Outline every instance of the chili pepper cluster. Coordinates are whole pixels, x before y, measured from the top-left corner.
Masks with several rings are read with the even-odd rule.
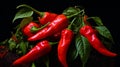
[[[18,8],[22,7],[24,10],[21,10],[20,10],[21,12],[16,13],[14,20],[14,23],[16,19],[21,19],[22,17],[22,20],[18,26],[17,25],[17,30],[15,34],[14,33],[15,38],[9,38],[13,40],[15,44],[17,44],[24,40],[24,42],[26,41],[28,45],[28,46],[32,44],[32,46],[30,47],[26,47],[29,48],[27,51],[14,61],[11,65],[13,67],[23,66],[23,67],[27,64],[31,64],[32,63],[38,59],[50,54],[53,49],[52,47],[53,46],[57,45],[57,48],[55,49],[57,52],[58,61],[61,65],[63,67],[69,67],[68,61],[67,58],[69,50],[71,50],[70,46],[73,45],[77,48],[74,49],[78,51],[74,57],[75,60],[76,58],[75,56],[77,55],[77,57],[80,55],[82,60],[86,58],[82,58],[82,52],[79,51],[82,50],[84,50],[84,46],[81,50],[82,47],[77,47],[81,45],[86,45],[86,42],[102,55],[109,57],[116,57],[117,55],[117,54],[111,51],[104,45],[105,43],[101,40],[100,35],[103,39],[105,35],[106,34],[101,34],[103,31],[97,29],[101,29],[101,27],[107,30],[108,33],[110,31],[104,26],[102,22],[95,22],[96,25],[92,26],[94,25],[90,23],[89,20],[96,20],[95,18],[98,20],[101,20],[97,17],[89,17],[86,15],[84,9],[79,7],[70,7],[64,10],[63,13],[58,14],[56,13],[50,12],[44,11],[46,12],[41,12],[35,9],[28,5],[24,4],[19,6],[18,7]],[[25,16],[18,16],[22,14],[19,13],[25,14],[25,10],[26,10],[28,11],[28,14]],[[35,13],[36,15],[37,13],[37,17],[36,17],[31,16]],[[106,37],[109,41],[110,43],[112,39],[111,39]],[[37,18],[37,20],[34,20],[34,18]],[[110,33],[105,36],[110,35],[111,35]],[[85,53],[86,56],[88,52]],[[12,42],[9,40],[10,41],[9,44]],[[90,47],[88,50],[89,51]],[[83,63],[85,62],[84,60]],[[30,18],[32,17],[32,19]],[[86,60],[87,62],[87,59]]]

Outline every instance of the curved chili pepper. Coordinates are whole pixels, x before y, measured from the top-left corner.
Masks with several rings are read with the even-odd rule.
[[[63,31],[62,29],[61,38],[58,45],[58,58],[60,62],[63,66],[64,67],[68,67],[67,61],[66,58],[67,52],[70,44],[73,37],[73,31],[69,29],[64,29]]]
[[[43,29],[39,31],[34,35],[29,38],[28,37],[28,41],[34,41],[42,39],[52,35],[63,30],[64,29],[68,26],[68,21],[67,17],[63,14],[58,15],[50,24],[49,24],[44,28]]]
[[[91,26],[85,25],[87,26],[83,26],[80,30],[80,34],[86,37],[93,48],[97,50],[97,51],[103,55],[111,57],[113,57],[117,56],[117,54],[112,52],[105,48],[105,47],[101,41],[99,39],[96,34],[95,29],[94,30]]]
[[[36,46],[31,49],[28,53],[19,58],[13,62],[12,66],[17,66],[27,64],[39,58],[40,57],[44,56],[44,55],[49,53],[51,51],[51,47],[48,41],[47,40],[43,40],[45,41],[42,41],[38,43],[37,44]]]
[[[32,21],[33,22],[31,22],[22,29],[24,35],[28,36],[29,37],[33,36],[35,34],[31,31],[32,27],[38,27],[40,26],[36,23]]]
[[[49,12],[44,12],[44,14],[41,19],[41,17],[38,17],[39,22],[43,25],[54,20],[57,16],[57,14]]]

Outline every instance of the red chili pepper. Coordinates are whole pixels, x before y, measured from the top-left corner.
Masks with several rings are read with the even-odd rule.
[[[68,67],[67,61],[66,58],[67,52],[70,44],[73,37],[73,31],[69,29],[64,29],[63,31],[62,29],[61,38],[58,45],[58,58],[60,62],[63,66],[64,67]]]
[[[58,15],[50,24],[49,24],[44,28],[36,33],[36,34],[29,38],[28,37],[28,41],[34,41],[42,39],[52,35],[63,30],[64,29],[68,26],[68,21],[67,17],[63,14]]]
[[[41,17],[38,17],[39,22],[43,25],[54,20],[57,16],[57,14],[49,12],[44,12],[44,14],[41,19]]]
[[[13,62],[12,66],[17,66],[27,64],[32,62],[33,61],[34,61],[39,58],[47,54],[51,51],[51,46],[47,40],[43,40],[45,41],[42,41],[38,43],[37,44],[36,46],[31,49],[28,53],[19,58]]]
[[[80,34],[86,37],[93,48],[97,50],[97,51],[103,55],[113,57],[117,56],[117,54],[112,52],[105,48],[105,46],[103,44],[99,39],[96,34],[95,29],[94,30],[91,26],[85,25],[87,26],[83,26],[80,30]]]
[[[38,27],[40,26],[36,23],[32,21],[33,22],[31,22],[22,29],[24,35],[28,36],[29,37],[33,36],[35,34],[31,31],[32,27]]]

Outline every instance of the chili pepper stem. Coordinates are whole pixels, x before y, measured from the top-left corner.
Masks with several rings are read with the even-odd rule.
[[[72,25],[76,19],[76,17],[75,17],[70,24],[70,26],[69,24],[67,29],[71,29]]]
[[[68,19],[73,17],[81,13],[82,12],[83,12],[82,15],[84,12],[84,10],[80,10],[82,11],[76,13],[66,17],[68,18]]]
[[[15,33],[15,35],[17,35],[20,29],[21,28],[18,28]]]
[[[82,26],[86,25],[84,22],[84,17],[82,17]]]
[[[34,26],[31,28],[31,32],[33,32],[33,33],[38,31],[46,27],[50,22],[48,22],[48,23],[39,28],[38,28]]]
[[[81,17],[82,20],[80,21],[82,22],[79,26],[80,29],[81,27],[87,25],[85,24],[83,19],[85,18]],[[78,30],[79,32],[79,29]]]
[[[48,43],[52,46],[56,44],[58,44],[58,42],[50,42]]]
[[[33,33],[39,30],[40,29],[34,26],[31,28],[31,32],[33,32]]]

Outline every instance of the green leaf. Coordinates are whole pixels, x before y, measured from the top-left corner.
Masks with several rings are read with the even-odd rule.
[[[72,43],[69,48],[68,53],[68,61],[73,61],[78,57],[78,53],[74,44]]]
[[[24,41],[20,42],[19,47],[20,45],[21,52],[22,50],[23,55],[27,52],[28,42],[22,42]]]
[[[66,9],[63,11],[63,14],[67,15],[66,16],[74,14],[80,11],[80,9],[74,7],[70,7]]]
[[[39,15],[41,15],[39,16],[43,15],[43,12],[41,12],[37,10],[29,5],[25,4],[20,4],[22,5],[17,6],[17,9],[23,7],[23,8],[27,8],[33,11]]]
[[[110,32],[107,28],[108,27],[102,26],[96,26],[95,28],[99,33],[99,34],[108,39],[114,44],[114,41],[112,36]]]
[[[90,51],[91,51],[89,42],[88,41],[86,38],[80,35],[79,35],[77,36],[76,37],[75,43],[76,47],[76,48],[80,56],[81,60],[83,64],[83,67],[84,67],[89,57]]]
[[[27,24],[33,20],[33,17],[27,17],[25,18],[21,21],[19,29],[20,28],[22,28]]]
[[[102,20],[101,21],[100,17],[90,17],[87,19],[93,19],[98,26],[99,26],[103,25]]]
[[[33,15],[33,11],[31,9],[27,8],[23,8],[19,10],[16,14],[12,22],[13,22],[18,19],[22,18],[29,17]]]
[[[18,33],[21,28],[22,28],[33,20],[33,17],[27,17],[25,18],[20,22],[19,26],[16,27],[18,27],[16,33]]]
[[[80,28],[82,24],[82,18],[81,18],[78,16],[76,20],[74,22],[72,26],[72,29],[76,35],[78,33]]]
[[[11,51],[16,48],[16,42],[10,38],[9,42],[8,40],[9,46],[9,50]]]
[[[70,7],[66,9],[65,9],[62,14],[67,15],[65,16],[69,19],[72,18],[76,16],[80,16],[79,17],[83,15],[84,15],[85,11],[84,13],[84,9],[81,9],[77,7]]]

